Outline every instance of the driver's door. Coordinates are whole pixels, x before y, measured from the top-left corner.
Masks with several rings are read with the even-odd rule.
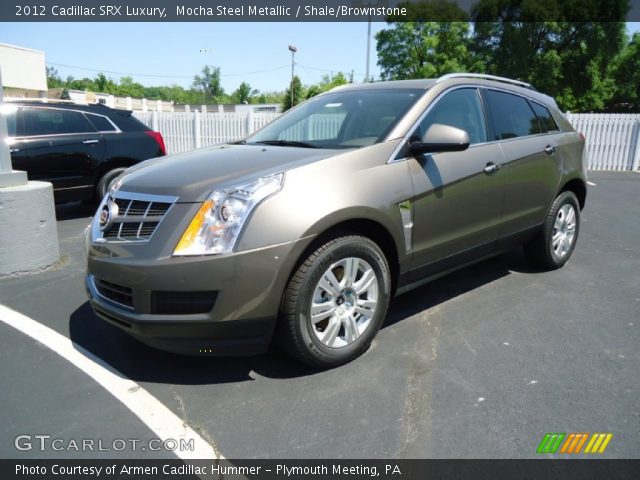
[[[470,148],[461,152],[437,153],[413,156],[408,159],[412,178],[415,196],[413,204],[413,248],[411,281],[430,275],[491,253],[494,249],[500,227],[503,207],[504,181],[500,166],[503,162],[503,155],[498,143],[487,143],[487,126],[484,115],[481,97],[476,88],[460,88],[444,94],[429,111],[412,135],[412,139],[421,138],[430,126],[437,123],[451,126],[465,130],[469,134]]]

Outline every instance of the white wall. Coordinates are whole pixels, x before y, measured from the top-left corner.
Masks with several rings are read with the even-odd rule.
[[[47,86],[45,56],[44,52],[32,50],[24,48],[0,43],[0,67],[2,71],[3,86],[7,87],[39,91],[47,91]]]

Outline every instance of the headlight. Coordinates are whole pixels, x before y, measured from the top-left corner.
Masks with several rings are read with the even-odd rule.
[[[228,188],[214,190],[209,197],[202,205],[183,234],[173,253],[178,256],[191,255],[217,254],[231,252],[248,217],[253,210],[260,202],[281,190],[284,178],[284,172],[274,175],[263,177],[249,183]]]

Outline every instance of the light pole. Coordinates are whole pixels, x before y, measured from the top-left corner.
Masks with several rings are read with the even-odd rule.
[[[371,30],[371,15],[369,15],[368,18],[367,41],[366,65],[366,72],[364,84],[365,82],[366,84],[369,80],[370,64],[370,52]]]
[[[291,92],[291,108],[293,108],[294,100],[294,58],[296,51],[297,53],[297,49],[294,45],[289,45],[287,50],[291,51],[292,58],[291,63],[291,84],[290,88]]]

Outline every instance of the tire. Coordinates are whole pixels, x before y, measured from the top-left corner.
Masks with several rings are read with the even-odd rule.
[[[353,235],[340,237],[327,241],[304,260],[292,277],[284,293],[278,322],[277,341],[295,358],[308,365],[318,368],[333,368],[355,359],[367,350],[385,318],[390,298],[391,286],[389,265],[381,249],[372,241],[367,238]]]
[[[118,176],[126,170],[126,168],[115,168],[105,173],[99,181],[96,188],[96,192],[99,202],[105,196],[113,182]]]
[[[555,199],[550,208],[542,228],[531,241],[524,246],[525,255],[532,265],[544,270],[554,270],[562,267],[570,258],[577,242],[580,228],[580,209],[578,199],[572,191],[564,191]]]

